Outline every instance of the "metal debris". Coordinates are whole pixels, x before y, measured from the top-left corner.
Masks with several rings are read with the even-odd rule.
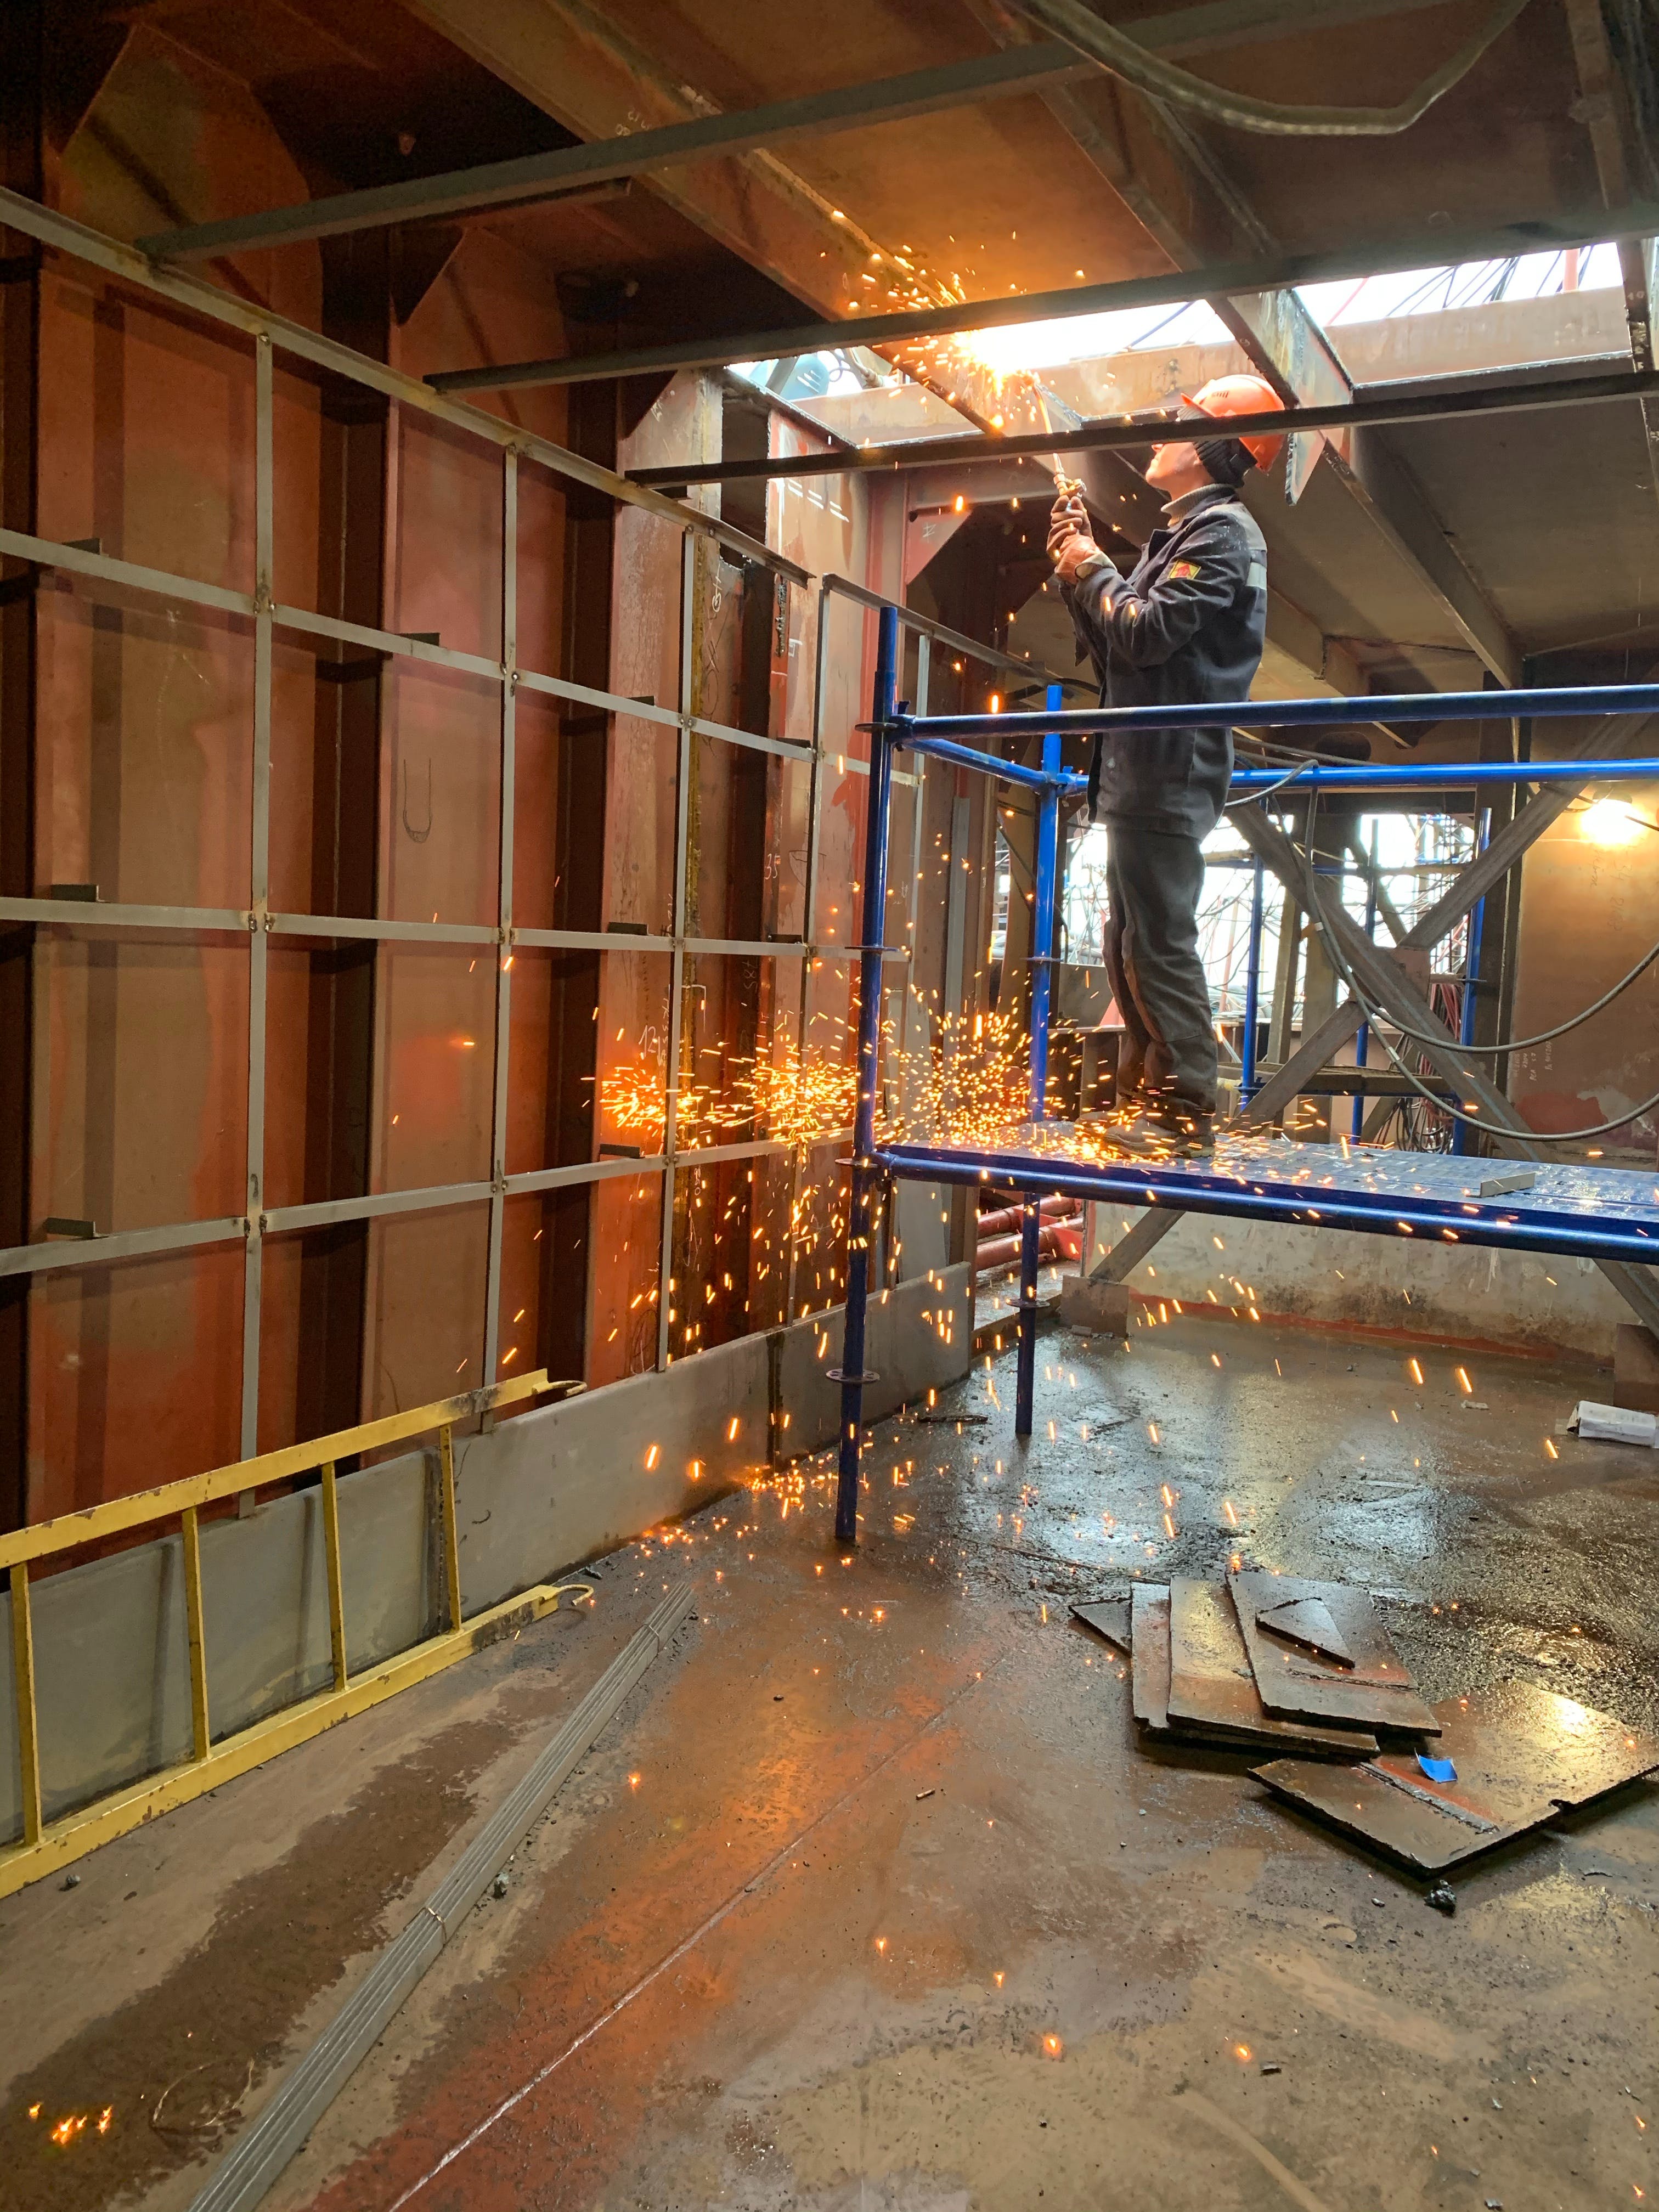
[[[1102,1600],[1091,1604],[1072,1603],[1069,1609],[1073,1616],[1091,1629],[1118,1650],[1127,1655],[1131,1650],[1132,1601],[1128,1597]]]
[[[1480,1182],[1478,1195],[1482,1198],[1492,1198],[1517,1194],[1533,1189],[1536,1182],[1536,1171],[1532,1170],[1515,1170],[1486,1177]]]
[[[1317,1598],[1289,1598],[1283,1603],[1257,1611],[1258,1625],[1273,1635],[1310,1651],[1343,1668],[1352,1669],[1354,1660],[1325,1603]]]

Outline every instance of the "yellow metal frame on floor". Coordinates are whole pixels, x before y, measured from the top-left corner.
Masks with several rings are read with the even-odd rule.
[[[0,1537],[0,1565],[9,1573],[13,1666],[22,1813],[21,1840],[0,1852],[0,1899],[65,1866],[101,1845],[469,1656],[506,1629],[540,1618],[556,1607],[562,1589],[541,1584],[463,1622],[453,1447],[455,1425],[545,1393],[570,1397],[586,1386],[538,1371],[70,1514]],[[29,1565],[121,1533],[177,1517],[181,1526],[191,1713],[191,1757],[51,1821],[43,1819]],[[320,1473],[333,1686],[213,1742],[211,1735],[198,1523],[202,1507],[313,1471]],[[438,1503],[445,1580],[446,1629],[354,1678],[348,1668],[336,1476],[338,1461],[435,1432],[439,1455]]]

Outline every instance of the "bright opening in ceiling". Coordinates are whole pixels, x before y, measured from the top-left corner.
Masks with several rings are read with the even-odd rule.
[[[1392,319],[1400,316],[1547,297],[1559,294],[1618,288],[1621,282],[1617,247],[1612,244],[1310,285],[1300,288],[1298,295],[1322,327]]]
[[[1334,331],[1456,309],[1467,310],[1620,288],[1621,278],[1616,246],[1597,246],[1313,284],[1299,288],[1298,296],[1320,326]],[[1231,344],[1232,335],[1207,301],[1042,320],[963,334],[951,349],[958,366],[976,365],[998,379],[1153,349]],[[782,398],[796,400],[854,393],[874,383],[903,380],[877,356],[829,351],[802,356],[793,363],[769,362],[740,364],[738,373]],[[1520,366],[1534,356],[1535,343],[1522,338],[1512,365]]]
[[[1601,848],[1615,848],[1628,845],[1640,838],[1650,825],[1620,798],[1607,795],[1595,799],[1577,816],[1578,833],[1584,840]]]

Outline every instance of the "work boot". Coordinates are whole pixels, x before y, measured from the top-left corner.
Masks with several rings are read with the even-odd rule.
[[[1210,1152],[1213,1146],[1213,1112],[1182,1101],[1168,1098],[1148,1103],[1133,1118],[1109,1130],[1108,1141],[1128,1152],[1154,1159],[1188,1158]]]
[[[1117,1130],[1132,1123],[1146,1111],[1147,1103],[1143,1094],[1134,1092],[1085,1117],[1094,1130],[1109,1136],[1115,1134]]]

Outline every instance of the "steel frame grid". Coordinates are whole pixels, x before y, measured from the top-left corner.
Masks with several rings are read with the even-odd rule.
[[[1261,1173],[1214,1174],[1133,1158],[1109,1166],[980,1147],[877,1143],[874,1127],[882,946],[871,941],[871,917],[884,911],[892,755],[902,750],[942,759],[1039,793],[1039,831],[1035,854],[1030,1118],[1042,1121],[1049,1012],[1048,961],[1036,915],[1051,908],[1058,884],[1058,800],[1086,787],[1086,778],[1058,765],[1062,735],[1214,725],[1213,706],[1061,710],[1052,689],[1043,712],[926,716],[896,702],[897,617],[883,613],[870,726],[872,783],[860,908],[860,1076],[853,1158],[836,1528],[838,1544],[856,1545],[872,1193],[883,1177],[1013,1189],[1024,1200],[1015,1435],[1030,1437],[1033,1413],[1038,1206],[1047,1194],[1411,1237],[1418,1236],[1587,1259],[1620,1269],[1659,1263],[1659,1218],[1557,1211],[1487,1201],[1419,1200],[1372,1189],[1298,1185],[1273,1188]],[[1237,702],[1224,718],[1240,730],[1304,726],[1337,720],[1416,722],[1491,720],[1496,696],[1508,714],[1583,718],[1659,713],[1659,684],[1632,684],[1504,693],[1425,694],[1351,702],[1319,700]],[[1235,771],[1234,787],[1265,806],[1267,793],[1340,780],[1342,788],[1385,794],[1491,785],[1644,779],[1659,774],[1659,759],[1569,760],[1432,764]],[[963,740],[1036,736],[1043,744],[1041,767],[1004,760]]]
[[[891,604],[848,578],[820,577],[811,740],[806,744],[735,728],[691,712],[690,653],[683,649],[680,695],[671,709],[518,665],[516,631],[517,475],[521,459],[671,521],[683,532],[682,630],[689,624],[693,550],[699,536],[803,587],[814,580],[796,563],[700,507],[674,501],[196,278],[158,265],[132,249],[14,193],[0,189],[0,223],[252,343],[254,374],[254,577],[251,593],[16,531],[0,529],[0,557],[78,578],[112,596],[163,600],[248,622],[254,651],[249,907],[244,909],[28,897],[0,899],[0,922],[121,933],[228,936],[250,946],[245,1214],[0,1249],[0,1275],[54,1273],[242,1242],[245,1255],[240,1445],[245,1458],[257,1451],[264,1239],[275,1234],[459,1205],[485,1204],[489,1212],[482,1381],[488,1386],[499,1360],[499,1300],[506,1200],[626,1176],[663,1176],[657,1366],[668,1364],[665,1286],[672,1274],[673,1194],[678,1170],[793,1153],[787,1315],[796,1314],[797,1242],[792,1229],[808,1148],[768,1139],[681,1149],[676,1127],[677,1054],[670,1054],[663,1151],[641,1158],[607,1158],[507,1175],[505,1164],[514,949],[668,953],[672,961],[671,1026],[678,1035],[686,955],[800,961],[802,1020],[813,960],[852,958],[851,947],[815,942],[817,838],[822,818],[823,615],[833,594],[878,611]],[[501,757],[497,917],[494,926],[275,912],[268,905],[273,646],[276,632],[469,674],[499,686]],[[492,947],[497,954],[489,1178],[275,1207],[264,1204],[267,975],[270,937]],[[502,619],[500,660],[275,600],[274,370],[279,350],[494,444],[501,454]],[[675,902],[668,935],[520,927],[511,918],[515,696],[523,689],[676,730],[679,785]],[[807,927],[801,941],[755,942],[686,936],[684,886],[687,777],[693,736],[805,763],[811,776]],[[907,628],[986,665],[1033,676],[1032,665],[919,614],[904,613]],[[867,775],[867,763],[842,756],[841,771]]]

